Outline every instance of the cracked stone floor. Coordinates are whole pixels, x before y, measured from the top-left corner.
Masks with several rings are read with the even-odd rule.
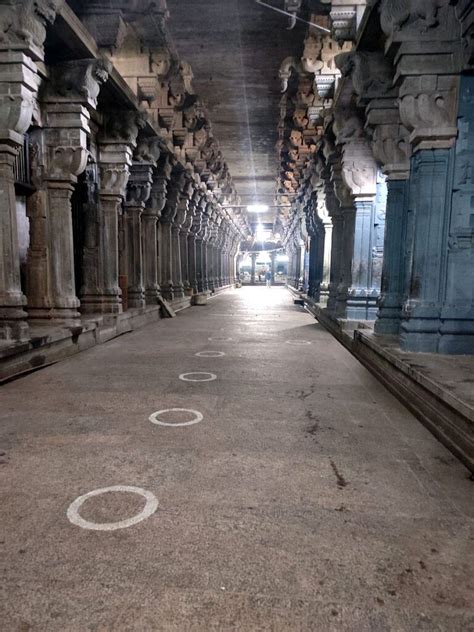
[[[0,463],[0,537],[1,593],[0,628],[6,632],[202,630],[414,631],[474,631],[474,488],[466,469],[394,398],[282,288],[247,287],[218,295],[207,306],[194,308],[5,385],[1,390]],[[68,520],[67,511],[74,500],[91,491],[117,485],[139,487],[158,499],[158,509],[139,523],[117,530],[86,529]],[[86,498],[74,514],[88,526],[111,526],[139,515],[152,501],[123,489]],[[176,427],[172,424],[199,418],[195,413],[171,412],[158,417],[170,426],[151,424],[150,414],[170,407],[192,409],[204,417],[198,424]],[[208,371],[218,378],[200,383],[179,380],[179,374]],[[219,357],[198,357],[201,351],[224,351]]]

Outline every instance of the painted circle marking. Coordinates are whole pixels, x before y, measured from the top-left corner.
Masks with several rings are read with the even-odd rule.
[[[207,372],[191,372],[187,373],[179,374],[179,379],[183,381],[196,382],[204,382],[213,381],[217,379],[217,375],[213,373]],[[189,377],[192,376],[208,376],[203,378],[195,377]]]
[[[310,345],[313,343],[311,341],[303,340],[288,340],[287,339],[286,344],[288,344],[297,346]]]
[[[220,351],[202,351],[196,353],[195,356],[200,357],[209,358],[213,358],[222,357],[226,355],[224,352]]]
[[[211,341],[228,342],[234,340],[230,337],[209,337],[208,340]]]
[[[79,497],[71,503],[67,510],[67,517],[71,523],[84,529],[100,531],[111,531],[130,527],[144,520],[152,515],[158,507],[158,501],[153,493],[138,487],[132,486],[117,485],[109,487],[97,489],[87,493]],[[142,496],[147,500],[144,508],[141,512],[130,518],[118,522],[102,523],[97,523],[85,520],[80,516],[79,511],[84,502],[90,498],[101,495],[110,492],[125,492],[134,493]]]
[[[203,415],[198,411],[192,409],[180,408],[170,408],[161,410],[154,413],[149,417],[149,421],[154,424],[159,425],[170,427],[180,427],[193,425],[198,423],[203,420]],[[195,417],[189,421],[173,423],[161,421],[158,416],[169,412],[184,412],[191,413]]]

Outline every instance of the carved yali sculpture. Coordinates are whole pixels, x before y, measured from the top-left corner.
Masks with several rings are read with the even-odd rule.
[[[55,21],[56,14],[64,0],[4,0],[0,5],[0,47],[7,45],[14,48],[19,48],[23,46],[42,48],[46,37],[46,27]]]
[[[50,81],[45,85],[44,94],[45,98],[51,97],[55,100],[76,102],[85,100],[92,108],[96,108],[101,85],[106,82],[113,66],[108,60],[102,59],[81,59],[55,65],[50,67]]]

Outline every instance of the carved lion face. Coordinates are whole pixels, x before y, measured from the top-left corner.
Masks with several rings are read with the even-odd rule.
[[[43,20],[45,24],[51,24],[55,21],[56,13],[60,4],[60,0],[33,0],[33,9],[36,14]]]

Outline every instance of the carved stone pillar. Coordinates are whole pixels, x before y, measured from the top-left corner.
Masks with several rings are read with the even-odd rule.
[[[338,288],[341,281],[341,264],[343,257],[342,249],[343,245],[343,214],[334,195],[334,204],[329,205],[329,211],[331,216],[333,228],[331,251],[330,276],[330,281],[328,291],[328,296],[327,309],[332,312],[336,311]],[[329,199],[327,204],[330,204]]]
[[[377,319],[374,328],[375,332],[381,334],[399,334],[405,288],[406,246],[406,237],[408,210],[408,182],[410,170],[409,155],[411,151],[408,139],[409,131],[400,123],[398,109],[390,108],[379,109],[376,102],[367,107],[368,123],[373,129],[372,146],[375,158],[381,165],[382,171],[387,177],[387,193],[381,288],[381,293],[378,304]]]
[[[352,110],[336,110],[334,128],[338,144],[342,146],[342,177],[351,195],[353,208],[344,208],[344,252],[346,263],[351,265],[343,266],[343,292],[347,293],[345,299],[342,294],[338,302],[337,314],[342,318],[368,320],[375,319],[379,289],[373,284],[372,253],[375,219],[375,202],[377,169],[370,146],[364,135],[361,122],[356,112]],[[346,204],[340,197],[341,207]]]
[[[355,211],[350,191],[343,180],[341,165],[339,161],[333,164],[331,168],[331,177],[333,190],[327,188],[326,193],[327,202],[334,226],[332,255],[331,266],[333,273],[331,284],[337,283],[337,286],[331,285],[328,309],[333,310],[336,315],[343,318],[347,318],[347,302],[352,281],[352,263],[354,248]]]
[[[157,304],[157,300],[160,293],[160,286],[158,280],[158,263],[159,259],[158,246],[158,237],[157,224],[166,203],[166,193],[169,174],[168,169],[168,162],[154,173],[150,196],[147,202],[142,216],[143,252],[144,266],[143,264],[144,275],[145,297],[146,304],[152,305]]]
[[[251,284],[255,286],[256,278],[256,262],[258,254],[256,253],[251,253]]]
[[[319,300],[327,301],[329,292],[331,260],[332,240],[332,232],[333,228],[326,204],[326,198],[324,184],[317,189],[317,213],[322,225],[322,229],[324,232],[323,242],[322,246],[323,250],[321,254],[322,260],[322,268],[321,281],[319,289]]]
[[[76,296],[75,281],[71,198],[78,175],[84,171],[87,161],[87,137],[90,132],[89,125],[90,116],[87,108],[80,104],[57,100],[52,93],[44,107],[44,124],[43,139],[45,146],[45,161],[41,186],[43,194],[37,192],[34,204],[41,202],[45,204],[45,212],[44,233],[40,236],[37,232],[30,248],[30,255],[39,250],[43,251],[42,273],[46,272],[46,285],[34,286],[36,276],[35,265],[39,263],[38,258],[32,256],[28,258],[27,271],[28,310],[30,318],[52,321],[65,324],[75,324],[79,319],[79,301]]]
[[[126,248],[127,258],[128,296],[128,305],[133,308],[140,308],[145,306],[145,289],[143,281],[144,275],[143,254],[142,245],[143,241],[142,234],[142,214],[151,192],[153,164],[144,162],[135,162],[131,165],[124,206],[125,229],[127,244]]]
[[[201,227],[202,199],[201,195],[196,194],[195,210],[193,218],[193,222],[188,239],[188,254],[189,276],[189,281],[194,294],[199,293],[199,279],[202,279],[202,240],[200,236]]]
[[[0,198],[2,202],[2,209],[0,213],[0,251],[2,255],[2,266],[0,272],[0,339],[16,341],[28,340],[27,314],[25,310],[26,300],[21,288],[20,277],[20,264],[16,212],[14,166],[17,155],[23,147],[24,141],[23,136],[30,126],[40,83],[40,76],[36,62],[45,60],[43,46],[46,35],[46,26],[54,21],[57,8],[60,3],[51,1],[48,6],[40,2],[27,6],[24,1],[18,1],[0,5]]]
[[[276,265],[276,259],[277,255],[276,251],[272,251],[270,255],[271,261],[271,283],[273,284],[275,283]]]
[[[0,216],[0,249],[3,258],[0,276],[0,339],[21,341],[28,339],[28,329],[24,307],[26,303],[26,298],[21,291],[20,278],[20,259],[18,245],[15,190],[14,185],[14,163],[21,144],[12,140],[0,139],[0,197],[4,206]],[[22,137],[17,140],[22,142]]]
[[[171,177],[169,188],[167,201],[160,220],[160,235],[162,276],[161,277],[161,287],[163,296],[168,300],[172,300],[176,298],[182,298],[184,294],[181,279],[181,267],[179,233],[179,226],[174,223],[178,210],[178,206],[181,194],[185,185],[185,176],[184,171],[178,169]]]
[[[122,309],[121,291],[118,282],[118,220],[129,174],[129,167],[131,163],[132,151],[128,143],[112,140],[99,144],[99,202],[94,218],[89,213],[87,231],[90,236],[86,241],[83,276],[84,280],[81,292],[81,312],[86,313],[120,313]]]
[[[408,131],[412,150],[406,229],[404,237],[407,266],[405,270],[405,299],[402,316],[400,343],[403,350],[413,351],[459,353],[470,350],[472,311],[466,310],[465,293],[461,291],[450,306],[451,314],[456,313],[458,300],[460,320],[453,319],[448,326],[448,343],[444,346],[444,301],[449,284],[447,260],[450,256],[450,245],[458,231],[470,234],[466,213],[453,210],[453,177],[456,162],[455,156],[465,142],[455,138],[462,129],[457,123],[460,73],[466,61],[460,23],[456,15],[455,2],[429,3],[406,18],[404,7],[382,0],[380,7],[380,23],[387,37],[386,52],[395,54],[396,72],[395,76],[400,86],[398,103],[401,121]],[[467,257],[465,270],[457,269],[456,278],[468,277],[469,257]]]
[[[207,202],[205,212],[202,218],[201,227],[201,233],[202,238],[201,245],[201,264],[202,276],[200,286],[200,292],[208,292],[210,288],[209,285],[209,280],[208,243],[209,237],[210,239],[209,213],[212,212],[209,204]]]

